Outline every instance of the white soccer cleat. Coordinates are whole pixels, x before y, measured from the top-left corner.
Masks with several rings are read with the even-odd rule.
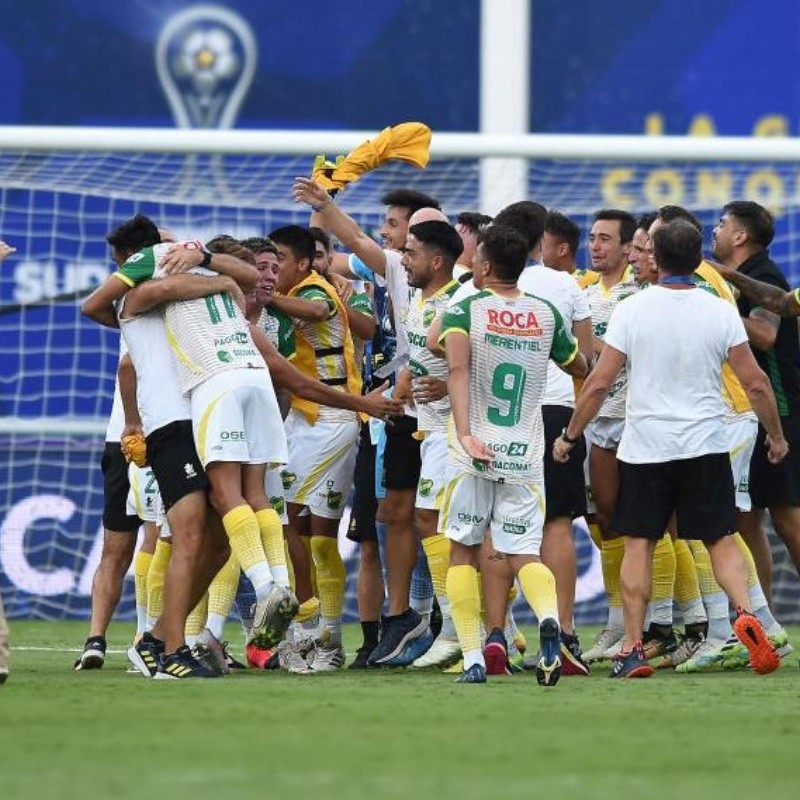
[[[345,652],[342,644],[328,643],[321,643],[314,646],[309,652],[306,658],[306,662],[314,672],[319,672],[334,671],[343,668],[345,663]]]
[[[299,608],[299,604],[295,595],[290,589],[274,585],[265,599],[257,601],[252,607],[253,629],[248,644],[254,642],[259,646],[268,648],[273,647],[282,639]]]
[[[208,669],[215,674],[220,675],[230,674],[231,670],[227,662],[227,658],[221,643],[207,627],[198,635],[194,649],[195,657]]]
[[[412,667],[421,669],[426,668],[437,668],[444,669],[453,665],[461,658],[462,654],[460,643],[456,640],[444,637],[439,635],[428,650],[421,656],[412,663]]]
[[[300,649],[292,642],[288,640],[284,640],[277,645],[278,661],[280,668],[292,674],[311,674],[313,671],[301,653]]]
[[[624,639],[624,633],[621,631],[613,631],[609,629],[604,629],[598,634],[593,645],[590,649],[583,652],[582,657],[585,663],[591,663],[611,658],[607,653],[610,648],[616,647],[618,652]]]
[[[721,639],[707,638],[702,642],[688,659],[675,667],[675,672],[684,674],[722,670],[724,655],[722,651],[726,644],[726,640]]]

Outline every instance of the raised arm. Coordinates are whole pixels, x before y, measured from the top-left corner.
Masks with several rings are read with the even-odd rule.
[[[290,297],[282,295],[271,295],[267,302],[271,306],[281,311],[292,318],[310,321],[323,321],[331,317],[331,308],[326,300],[318,299],[308,299],[294,296]]]
[[[114,308],[114,303],[129,291],[129,285],[119,278],[116,274],[112,274],[85,299],[81,306],[81,313],[86,316],[107,327],[118,327],[117,317]]]
[[[754,304],[782,317],[800,316],[800,304],[798,300],[796,291],[786,291],[776,286],[752,278],[737,271],[715,265],[725,280],[736,288]]]
[[[311,178],[297,177],[293,186],[293,196],[296,201],[306,203],[315,211],[314,222],[332,234],[348,249],[357,255],[370,269],[381,275],[385,275],[386,267],[386,256],[382,248],[369,236],[364,232],[356,222],[341,209],[318,183]],[[337,272],[342,273],[342,254],[338,254],[339,258],[334,257],[332,266]]]
[[[232,255],[221,253],[212,253],[200,247],[199,243],[190,242],[175,244],[162,259],[160,267],[167,276],[188,271],[197,266],[202,266],[233,279],[246,294],[252,291],[258,283],[259,275],[258,270],[253,266]],[[206,260],[210,255],[210,260]]]

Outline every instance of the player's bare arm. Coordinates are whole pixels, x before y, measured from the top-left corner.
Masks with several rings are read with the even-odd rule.
[[[122,317],[127,318],[139,315],[167,302],[181,300],[190,300],[227,292],[233,296],[242,294],[238,285],[232,278],[223,275],[215,276],[205,276],[189,274],[175,274],[165,278],[146,281],[131,290],[126,297]]]
[[[212,253],[210,260],[205,266],[209,269],[232,278],[241,288],[246,293],[252,291],[258,283],[259,277],[258,270],[253,266],[232,255],[220,253]],[[209,253],[194,242],[178,243],[167,252],[162,261],[161,267],[166,275],[170,275],[187,271],[202,264]]]
[[[335,389],[302,373],[283,357],[260,329],[250,324],[250,330],[253,340],[266,362],[274,383],[298,396],[316,403],[363,413],[380,419],[403,414],[403,404],[383,395],[388,383],[363,396],[352,395]]]
[[[4,260],[8,256],[16,252],[16,248],[9,245],[4,241],[0,239],[0,261]]]
[[[124,415],[125,425],[121,437],[135,433],[141,433],[142,425],[137,400],[137,375],[130,355],[126,353],[120,360],[118,367],[118,380]]]
[[[331,308],[325,300],[314,300],[297,297],[290,297],[283,295],[271,295],[267,301],[268,305],[281,311],[292,318],[316,322],[327,320],[331,314]]]
[[[576,400],[576,404],[571,418],[563,433],[555,441],[553,447],[553,456],[556,461],[563,463],[569,459],[569,453],[589,422],[595,417],[618,374],[626,362],[625,354],[606,344],[596,364]]]
[[[315,211],[315,221],[323,228],[332,234],[348,249],[357,255],[370,269],[381,275],[385,275],[386,259],[383,249],[360,228],[358,224],[341,209],[318,183],[310,178],[299,177],[295,179],[292,191],[295,201],[306,203]],[[343,275],[341,269],[342,254],[336,254],[331,268]]]
[[[746,393],[759,420],[766,430],[767,436],[768,457],[771,463],[777,463],[785,457],[788,451],[788,444],[785,439],[775,398],[769,379],[757,363],[750,347],[746,342],[730,349],[728,353],[728,361]]]
[[[764,308],[754,308],[750,313],[749,317],[743,319],[744,326],[747,333],[750,344],[762,351],[767,351],[775,345],[780,324],[780,316]]]
[[[795,292],[788,292],[778,287],[752,278],[737,271],[715,265],[727,282],[734,286],[756,306],[761,307],[782,317],[800,316],[800,307]]]
[[[114,303],[129,291],[130,286],[116,275],[112,274],[88,296],[81,306],[81,313],[86,316],[107,327],[118,327],[117,316],[114,309]]]
[[[375,334],[377,324],[374,315],[368,315],[347,305],[346,309],[347,311],[348,324],[352,335],[364,342],[371,341]]]
[[[587,318],[579,321],[573,321],[572,332],[578,343],[579,350],[585,357],[589,371],[595,359],[593,347],[593,335],[591,318]]]

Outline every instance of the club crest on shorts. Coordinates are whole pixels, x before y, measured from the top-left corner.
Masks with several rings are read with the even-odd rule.
[[[296,481],[298,476],[294,473],[286,470],[282,470],[280,474],[282,483],[284,490],[289,490]]]
[[[329,490],[327,494],[327,506],[332,510],[337,510],[341,508],[343,501],[343,492],[335,492]]]
[[[432,491],[433,485],[433,480],[426,478],[420,478],[418,485],[418,491],[421,497],[429,497]]]
[[[270,498],[270,504],[275,512],[280,516],[285,513],[285,499],[281,496],[274,496]]]

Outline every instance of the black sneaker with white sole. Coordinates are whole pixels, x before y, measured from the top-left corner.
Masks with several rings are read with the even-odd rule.
[[[103,668],[107,646],[106,639],[102,636],[94,636],[87,638],[80,657],[74,662],[74,670],[85,670],[98,669]]]
[[[149,632],[145,632],[139,641],[135,645],[128,649],[127,654],[129,661],[146,677],[154,677],[159,668],[160,662],[164,652],[164,642],[154,637]]]
[[[153,677],[157,680],[176,680],[192,678],[211,678],[220,677],[220,673],[214,672],[198,660],[187,645],[183,645],[174,653],[163,657],[157,670]]]

